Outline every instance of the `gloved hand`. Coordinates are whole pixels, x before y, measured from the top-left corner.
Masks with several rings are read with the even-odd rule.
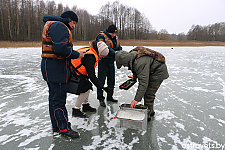
[[[133,100],[130,105],[130,108],[135,108],[136,104],[139,102],[135,100]]]
[[[131,76],[127,76],[130,78],[134,81],[138,78],[137,77]]]
[[[102,90],[108,93],[109,91],[110,93],[111,88],[109,87],[103,87]]]

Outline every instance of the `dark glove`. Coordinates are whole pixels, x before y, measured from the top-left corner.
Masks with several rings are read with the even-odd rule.
[[[109,91],[110,93],[111,88],[107,87],[103,87],[102,90],[108,93]]]

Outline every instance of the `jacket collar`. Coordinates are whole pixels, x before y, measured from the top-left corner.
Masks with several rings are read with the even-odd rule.
[[[43,18],[43,22],[46,23],[48,21],[58,21],[63,22],[69,29],[70,27],[68,23],[70,22],[70,19],[66,18],[63,18],[58,16],[54,16],[44,15]]]

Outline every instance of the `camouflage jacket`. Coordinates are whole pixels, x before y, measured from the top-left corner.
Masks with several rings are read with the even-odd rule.
[[[152,84],[149,82],[161,82],[169,77],[166,64],[159,61],[154,61],[153,57],[146,55],[139,56],[138,58],[134,58],[138,55],[138,51],[134,50],[130,52],[131,53],[124,51],[120,51],[116,52],[115,57],[117,65],[124,65],[129,64],[131,71],[132,69],[133,75],[133,76],[138,78],[138,87],[134,100],[139,101],[143,98],[147,88],[149,84]]]

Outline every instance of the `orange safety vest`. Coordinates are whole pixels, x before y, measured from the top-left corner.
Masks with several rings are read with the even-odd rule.
[[[57,22],[59,22],[65,25],[68,30],[69,34],[69,37],[67,43],[68,43],[68,47],[73,48],[72,41],[72,34],[68,27],[63,23],[59,21],[47,21],[44,26],[42,36],[42,53],[41,57],[44,58],[62,59],[66,59],[66,58],[59,55],[55,53],[53,46],[53,44],[51,40],[51,37],[49,35],[49,31],[48,31],[50,26],[54,23]]]
[[[81,58],[77,58],[79,59],[71,59],[71,62],[76,71],[77,75],[83,76],[81,75],[87,75],[87,72],[85,66],[83,66],[81,62]],[[77,50],[78,51],[87,51],[85,55],[89,54],[93,54],[95,57],[96,61],[94,67],[95,69],[98,63],[99,57],[97,53],[94,49],[91,43],[89,41],[89,45],[91,46],[87,47],[83,47]]]
[[[96,36],[96,40],[97,42],[97,38],[99,35],[103,35],[105,39],[105,43],[110,47],[113,48],[113,43],[111,39],[104,33],[102,32],[104,31],[100,31],[100,33]],[[116,35],[116,39],[117,43],[116,48],[120,47],[119,46],[119,39]]]

